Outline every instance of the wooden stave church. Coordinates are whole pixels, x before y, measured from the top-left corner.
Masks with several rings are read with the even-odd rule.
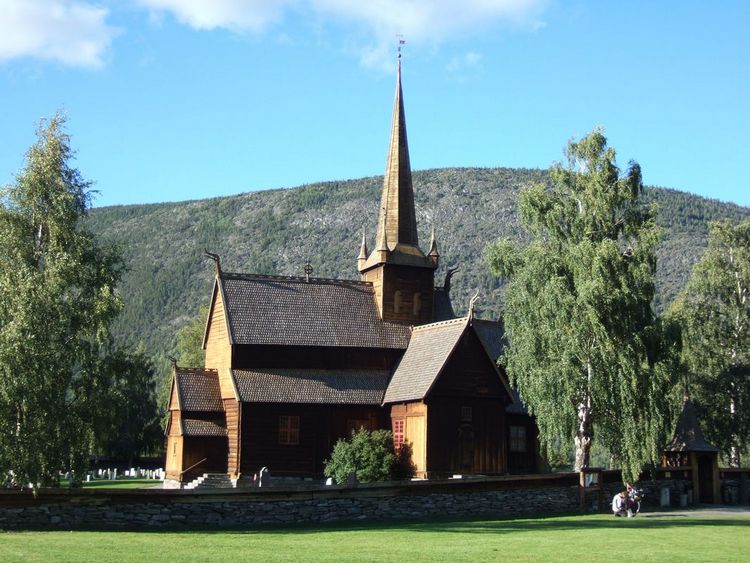
[[[337,439],[348,437],[358,427],[391,429],[396,447],[408,442],[418,477],[435,478],[458,474],[534,473],[541,469],[536,426],[495,361],[502,350],[503,329],[501,323],[474,318],[472,305],[466,317],[455,317],[450,300],[450,271],[443,287],[434,287],[434,274],[440,262],[434,230],[427,255],[419,248],[399,60],[390,140],[374,250],[369,252],[364,234],[357,262],[360,280],[273,276],[223,272],[218,262],[204,338],[205,368],[175,367],[171,385],[166,433],[166,477],[181,484],[204,472],[226,473],[234,482],[268,466],[275,475],[319,477]]]

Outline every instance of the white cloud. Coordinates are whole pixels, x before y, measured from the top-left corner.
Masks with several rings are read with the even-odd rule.
[[[217,28],[224,28],[239,32],[247,31],[260,32],[273,23],[280,20],[286,7],[296,2],[292,0],[137,0],[138,3],[156,12],[171,12],[178,21],[196,29],[209,30]]]
[[[3,0],[1,5],[0,24],[0,61],[23,57],[31,57],[58,61],[64,64],[74,66],[99,67],[103,65],[103,58],[118,30],[106,24],[107,10],[84,2],[71,0]]]
[[[379,66],[385,60],[391,60],[396,35],[403,35],[410,44],[435,46],[454,38],[485,31],[502,21],[535,29],[543,25],[539,18],[547,0],[277,0],[135,0],[151,10],[171,12],[178,21],[197,29],[224,28],[239,32],[262,32],[271,25],[280,22],[289,11],[294,10],[318,22],[343,25],[357,39],[345,38],[349,43],[354,43],[363,63],[372,66]]]
[[[449,72],[456,72],[467,68],[476,66],[481,61],[481,54],[476,52],[470,51],[460,56],[456,56],[451,59],[446,68]]]

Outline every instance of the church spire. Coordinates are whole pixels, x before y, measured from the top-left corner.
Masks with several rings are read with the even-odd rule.
[[[366,230],[363,226],[362,234],[362,238],[359,255],[358,256],[358,266],[363,266],[367,259],[368,253],[366,238]]]
[[[399,59],[390,138],[376,239],[376,250],[394,250],[400,244],[418,247],[418,241],[412,182],[401,80],[401,62]]]
[[[372,253],[364,263],[358,262],[359,271],[363,272],[379,264],[390,263],[435,269],[437,265],[433,260],[427,257],[419,247],[416,216],[408,144],[401,79],[401,61],[399,57],[389,146],[388,151],[374,249]]]

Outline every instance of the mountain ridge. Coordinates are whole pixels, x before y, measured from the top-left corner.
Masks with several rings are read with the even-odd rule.
[[[128,268],[119,287],[126,305],[115,326],[115,334],[128,347],[143,342],[148,353],[162,360],[175,349],[175,332],[198,313],[199,306],[207,303],[215,269],[204,256],[204,249],[221,254],[224,270],[282,275],[304,275],[302,269],[309,259],[314,269],[313,276],[357,279],[356,260],[364,226],[370,246],[374,238],[383,176],[363,178],[312,183],[292,188],[276,188],[233,195],[162,203],[117,205],[92,209],[87,220],[90,228],[105,240],[121,246]],[[425,247],[434,224],[441,258],[434,283],[441,286],[447,266],[458,264],[460,269],[453,278],[451,293],[456,312],[462,315],[475,288],[483,295],[476,309],[485,318],[498,318],[502,308],[502,289],[483,264],[485,245],[503,236],[525,240],[517,221],[516,201],[520,188],[535,182],[549,183],[547,170],[522,168],[463,168],[414,170],[413,178],[420,244]],[[715,219],[750,220],[750,208],[682,192],[673,188],[646,187],[645,202],[658,204],[658,221],[665,231],[658,251],[656,307],[664,309],[681,288],[706,245],[708,222]]]

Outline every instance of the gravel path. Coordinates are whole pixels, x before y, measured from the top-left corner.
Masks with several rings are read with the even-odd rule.
[[[746,518],[750,518],[750,507],[746,506],[720,505],[704,505],[692,508],[659,511],[653,511],[643,512],[637,517],[648,518],[671,517],[690,517],[713,516],[730,516]]]

